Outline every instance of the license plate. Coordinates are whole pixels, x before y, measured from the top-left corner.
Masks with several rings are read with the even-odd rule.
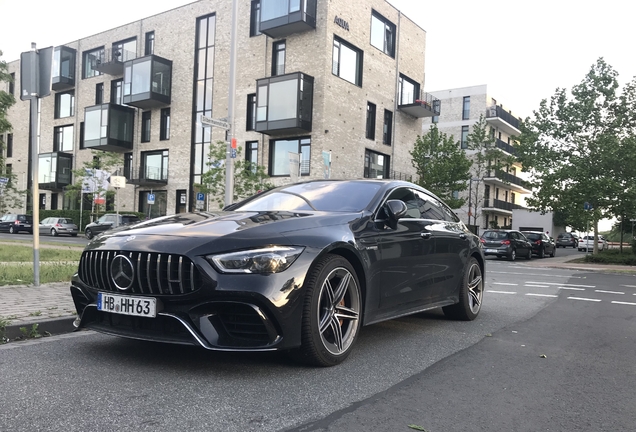
[[[156,317],[157,308],[156,305],[157,303],[155,298],[147,297],[141,297],[123,296],[99,292],[97,299],[97,309],[101,311],[119,314],[146,317]]]
[[[26,224],[22,225],[26,228],[28,228],[32,226],[29,224]]]
[[[496,253],[497,251],[497,249],[485,249],[485,252],[488,253]]]

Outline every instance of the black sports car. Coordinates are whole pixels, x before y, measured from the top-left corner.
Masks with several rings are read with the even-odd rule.
[[[259,194],[219,212],[179,214],[112,230],[93,240],[84,250],[77,273],[72,280],[71,291],[78,314],[75,327],[136,339],[198,345],[211,350],[236,351],[289,350],[295,357],[315,365],[328,366],[337,364],[347,358],[362,326],[438,307],[449,317],[472,321],[480,312],[484,283],[484,255],[479,241],[446,205],[422,188],[408,182],[384,180],[318,180],[284,186]]]

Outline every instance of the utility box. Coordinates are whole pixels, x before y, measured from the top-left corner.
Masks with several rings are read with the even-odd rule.
[[[554,215],[551,211],[544,214],[524,209],[512,209],[512,229],[522,231],[536,231],[546,233],[548,236],[556,239],[559,233],[566,232],[565,227],[556,226],[554,223]]]

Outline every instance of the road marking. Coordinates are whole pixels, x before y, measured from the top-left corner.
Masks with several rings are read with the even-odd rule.
[[[503,285],[512,286],[516,286],[519,284],[515,283],[508,283],[494,282],[493,285]]]
[[[636,288],[636,285],[619,285],[621,286],[631,288]]]
[[[506,294],[516,294],[516,292],[500,291],[491,290],[487,290],[487,292],[493,293]]]
[[[601,302],[601,299],[592,299],[588,298],[572,297],[568,297],[568,299],[584,301],[599,302]]]
[[[487,273],[492,273],[511,274],[515,275],[534,276],[547,276],[544,274],[525,273],[517,272],[508,272],[494,271],[488,270]],[[579,279],[583,278],[579,276],[559,275],[550,275],[551,278],[564,278],[573,279],[577,278]]]
[[[566,290],[585,291],[585,288],[579,288],[571,287],[560,286],[557,288],[561,289]]]
[[[596,286],[585,285],[577,284],[568,284],[558,283],[544,282],[530,281],[525,282],[528,284],[532,284],[534,283],[538,284],[551,285],[565,286],[572,287],[591,288],[595,288]]]
[[[529,293],[524,294],[527,296],[545,297],[550,297],[554,298],[558,297],[557,295],[547,294],[543,294]]]
[[[545,288],[549,288],[549,286],[548,285],[544,285],[528,284],[523,285],[526,287],[536,287]]]
[[[625,302],[615,301],[610,302],[613,304],[617,304],[630,305],[636,306],[636,303],[630,302]]]
[[[600,293],[617,294],[623,295],[626,293],[622,292],[613,291],[601,290],[596,290],[594,291]]]

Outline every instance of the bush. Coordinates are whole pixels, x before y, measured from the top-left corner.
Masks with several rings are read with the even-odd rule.
[[[631,252],[625,252],[621,254],[620,249],[608,249],[610,250],[603,251],[596,254],[589,254],[585,256],[585,262],[590,263],[606,264],[610,264],[629,265],[636,266],[636,255],[630,251]]]
[[[631,249],[633,254],[636,254],[636,237],[633,237],[631,241]]]

